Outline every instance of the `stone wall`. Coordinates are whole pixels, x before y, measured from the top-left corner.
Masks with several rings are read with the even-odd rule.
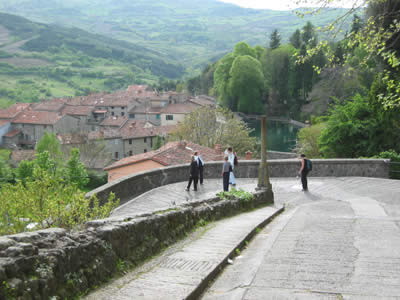
[[[88,195],[96,194],[101,201],[106,201],[110,192],[114,192],[118,198],[120,198],[122,204],[135,197],[156,187],[187,180],[189,173],[189,165],[175,166],[157,169],[136,174],[118,179],[103,186],[89,193]],[[355,176],[368,177],[389,178],[389,165],[382,159],[323,159],[319,160],[315,159],[313,161],[313,169],[308,176],[315,177],[325,177],[329,176],[340,177]],[[282,160],[271,160],[268,162],[269,166],[269,173],[271,177],[295,177],[300,167],[300,161],[297,159],[286,159]],[[235,174],[237,178],[258,178],[259,160],[241,160],[235,170]],[[207,162],[204,169],[204,178],[220,178],[221,174],[222,162]]]
[[[216,198],[201,202],[193,202],[181,206],[177,206],[175,210],[132,218],[95,220],[86,224],[86,229],[78,232],[68,232],[58,228],[0,237],[0,299],[43,299],[47,300],[54,296],[58,299],[70,298],[79,295],[92,288],[108,280],[111,276],[120,271],[119,267],[126,265],[134,266],[142,262],[183,237],[201,223],[220,219],[259,206],[273,203],[273,196],[271,192],[256,192],[254,200],[245,202],[238,200],[221,200]]]

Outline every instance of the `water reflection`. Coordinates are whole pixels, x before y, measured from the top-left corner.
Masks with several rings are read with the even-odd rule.
[[[267,145],[268,150],[277,151],[287,152],[291,152],[295,148],[296,144],[296,139],[299,128],[292,124],[283,122],[273,121],[267,120],[267,134],[268,138]],[[246,122],[250,128],[254,128],[255,130],[251,135],[256,137],[261,138],[261,122],[258,120],[246,120]]]

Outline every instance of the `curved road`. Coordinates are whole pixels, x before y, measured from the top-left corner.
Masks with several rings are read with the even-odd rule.
[[[347,178],[310,178],[310,193],[302,194],[296,181],[289,179],[273,179],[276,202],[286,204],[287,210],[264,229],[220,276],[204,295],[203,299],[400,299],[400,181],[368,178]]]

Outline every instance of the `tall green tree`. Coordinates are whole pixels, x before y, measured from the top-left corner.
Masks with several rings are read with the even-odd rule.
[[[270,37],[269,46],[270,49],[275,49],[279,47],[280,45],[281,38],[279,33],[277,29],[276,29],[271,33]]]
[[[50,155],[50,157],[56,161],[57,163],[62,162],[63,156],[63,152],[61,151],[61,147],[55,133],[50,133],[46,131],[42,137],[38,142],[36,146],[36,149],[37,153],[43,153],[44,151],[48,151]]]
[[[75,148],[73,148],[70,153],[70,157],[67,162],[65,166],[66,170],[65,174],[67,178],[67,182],[75,184],[81,189],[83,188],[88,184],[89,180],[88,173],[85,166],[84,165],[80,160],[80,153],[79,149]]]
[[[290,42],[296,49],[300,49],[302,42],[301,37],[301,33],[299,29],[298,29],[291,35],[290,40]]]
[[[230,72],[231,79],[230,77],[229,83],[230,93],[237,104],[237,110],[246,113],[258,113],[263,111],[262,100],[264,89],[264,76],[263,76],[261,63],[256,59],[248,55],[236,57],[232,65]]]

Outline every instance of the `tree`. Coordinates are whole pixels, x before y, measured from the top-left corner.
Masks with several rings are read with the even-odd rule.
[[[56,136],[56,134],[52,133],[45,132],[41,139],[37,142],[36,149],[37,153],[43,153],[44,151],[48,151],[50,155],[50,157],[56,161],[58,163],[62,161],[63,157],[63,152],[61,151],[61,147],[59,142]]]
[[[301,33],[299,29],[297,29],[292,35],[290,38],[290,42],[296,49],[300,49],[302,41],[301,40]]]
[[[8,163],[1,157],[0,158],[0,185],[7,183],[11,180],[13,179],[13,174],[11,169]]]
[[[262,103],[264,76],[263,76],[261,63],[256,59],[248,55],[238,56],[234,61],[231,68],[230,73],[229,87],[230,93],[237,104],[237,110],[246,113],[258,113],[263,111]]]
[[[249,136],[253,130],[249,128],[245,122],[234,117],[233,113],[229,109],[219,108],[204,107],[196,110],[186,116],[183,122],[179,124],[176,131],[170,135],[173,140],[187,140],[208,147],[213,148],[215,144],[221,144],[223,147],[232,146],[238,153],[243,154],[248,150],[253,150],[256,143],[256,138]]]
[[[163,138],[161,136],[157,135],[153,144],[153,145],[152,149],[155,150],[159,149],[159,147],[160,149],[163,143]]]
[[[271,49],[275,49],[279,47],[280,45],[280,39],[281,41],[280,35],[277,29],[276,29],[271,33],[270,37],[269,48]]]
[[[86,168],[82,162],[80,160],[80,154],[79,149],[75,148],[73,148],[70,153],[70,157],[66,164],[66,172],[67,182],[75,184],[81,189],[85,187],[89,181],[88,174]]]

